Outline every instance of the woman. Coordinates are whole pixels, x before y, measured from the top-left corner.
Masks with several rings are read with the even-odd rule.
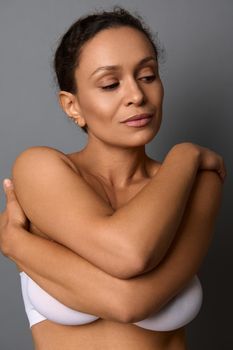
[[[2,252],[17,264],[21,272],[22,291],[36,350],[62,349],[161,350],[187,349],[184,326],[196,317],[202,302],[201,285],[196,275],[209,246],[220,201],[225,170],[222,157],[210,150],[187,142],[176,145],[169,151],[162,164],[148,157],[145,152],[145,145],[152,140],[159,130],[162,116],[163,88],[158,71],[158,52],[146,26],[122,8],[116,8],[111,12],[97,13],[80,19],[74,23],[63,37],[55,54],[55,67],[60,88],[59,97],[62,108],[88,135],[87,145],[80,151],[69,154],[47,147],[31,147],[20,154],[15,161],[12,174],[14,187],[5,187],[7,198],[7,208],[1,216],[0,245]]]

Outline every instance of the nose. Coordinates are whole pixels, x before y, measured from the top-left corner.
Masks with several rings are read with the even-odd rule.
[[[142,90],[138,84],[134,79],[130,79],[130,81],[126,84],[124,93],[125,97],[124,96],[125,105],[127,105],[134,104],[139,105],[143,104],[145,100],[145,96]]]

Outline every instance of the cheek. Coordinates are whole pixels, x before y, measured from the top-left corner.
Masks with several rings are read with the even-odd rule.
[[[114,93],[110,92],[109,93],[100,91],[99,92],[98,89],[92,91],[87,94],[86,95],[84,99],[82,99],[82,108],[87,117],[90,115],[94,115],[106,119],[106,118],[111,119],[111,116],[113,116],[117,110],[119,103],[119,98]]]

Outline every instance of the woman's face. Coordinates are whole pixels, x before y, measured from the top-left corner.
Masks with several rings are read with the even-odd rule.
[[[82,48],[79,65],[75,72],[75,78],[77,86],[77,92],[76,96],[78,103],[80,115],[85,119],[88,129],[88,136],[100,139],[104,142],[112,145],[126,147],[140,146],[149,142],[157,133],[160,127],[162,115],[163,86],[159,76],[158,67],[154,51],[150,43],[145,35],[139,31],[130,27],[118,27],[104,30],[100,32],[87,42]],[[147,125],[139,128],[126,125],[122,121],[134,115],[143,113],[153,113],[153,117]],[[118,66],[114,68],[99,68],[104,66]],[[140,64],[145,57],[144,63]]]

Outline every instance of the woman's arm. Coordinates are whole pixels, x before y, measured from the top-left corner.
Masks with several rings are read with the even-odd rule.
[[[56,298],[73,309],[96,315],[102,318],[124,322],[134,322],[144,319],[153,311],[157,311],[181,290],[197,272],[207,252],[213,233],[214,225],[220,204],[222,189],[222,184],[217,174],[211,171],[202,171],[198,175],[180,226],[175,239],[166,256],[156,269],[137,277],[126,280],[122,280],[107,274],[65,247],[42,238],[34,236],[22,229],[11,229],[11,237],[5,245],[5,253],[23,269],[34,280],[43,288]]]
[[[148,261],[151,269],[160,262],[166,253],[175,235],[183,215],[199,166],[199,152],[192,144],[186,143],[177,145],[170,150],[155,177],[132,199],[125,205],[115,212],[83,179],[74,169],[61,152],[45,147],[33,147],[25,151],[17,158],[13,168],[13,179],[16,195],[26,215],[33,224],[52,239],[69,248],[102,270],[116,277],[123,278],[128,278],[143,272],[148,268]]]

